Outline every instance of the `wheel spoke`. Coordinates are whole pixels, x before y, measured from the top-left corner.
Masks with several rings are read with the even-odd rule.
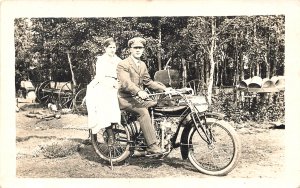
[[[123,126],[117,125],[118,126],[114,126],[113,130],[114,140],[113,144],[109,145],[108,144],[108,136],[106,131],[104,130],[99,131],[97,134],[92,136],[92,143],[96,152],[99,156],[105,160],[109,161],[112,160],[113,162],[118,161],[116,162],[121,161],[128,157],[130,153],[129,150],[130,141],[129,131],[125,130]]]
[[[61,88],[60,88],[58,93],[59,107],[62,108],[68,108],[68,109],[72,108],[73,98],[74,97],[73,92],[73,88],[70,82],[65,83]]]
[[[190,134],[189,141],[189,158],[193,165],[199,170],[203,172],[208,174],[212,173],[212,174],[224,171],[226,173],[230,171],[235,167],[239,154],[237,154],[237,149],[239,152],[239,146],[238,141],[233,134],[232,130],[229,131],[227,127],[225,127],[218,123],[212,123],[211,121],[210,126],[210,134],[208,134],[211,139],[211,143],[209,143],[203,139],[207,138],[202,136],[197,132],[196,128],[193,128]],[[233,163],[234,161],[234,165],[230,165]],[[230,166],[230,168],[227,167]]]

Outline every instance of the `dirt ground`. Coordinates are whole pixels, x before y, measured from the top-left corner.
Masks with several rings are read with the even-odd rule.
[[[174,150],[163,160],[142,157],[138,158],[130,158],[123,164],[116,166],[111,170],[109,164],[101,160],[94,151],[91,145],[85,141],[88,137],[87,124],[87,117],[83,115],[71,114],[63,114],[60,119],[44,120],[24,116],[30,112],[36,112],[44,109],[28,106],[16,113],[16,147],[17,151],[16,166],[17,177],[22,178],[159,178],[166,177],[170,178],[179,177],[188,177],[195,178],[210,177],[199,172],[192,166],[188,160],[182,160],[179,148]],[[285,133],[285,129],[270,129],[270,124],[259,125],[249,124],[234,125],[240,137],[242,145],[242,154],[241,159],[236,168],[225,177],[234,178],[278,178],[283,175],[284,171],[285,147],[284,143]],[[52,156],[44,150],[51,145],[61,146],[66,152],[60,157]]]

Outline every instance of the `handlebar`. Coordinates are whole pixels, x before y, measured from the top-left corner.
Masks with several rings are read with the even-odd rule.
[[[193,96],[194,92],[192,88],[183,88],[181,89],[172,89],[169,91],[158,93],[149,94],[149,96],[164,95],[177,95],[188,94],[192,94]]]

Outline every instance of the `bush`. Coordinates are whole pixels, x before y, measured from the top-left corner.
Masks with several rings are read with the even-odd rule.
[[[71,155],[78,151],[78,144],[77,144],[73,142],[68,141],[60,143],[56,142],[53,142],[52,144],[44,146],[42,149],[42,152],[45,157],[48,158],[52,159],[53,158],[58,158],[65,157],[69,155]]]
[[[253,121],[259,123],[270,121],[276,121],[284,119],[285,113],[284,93],[283,92],[271,94],[267,93],[259,93],[251,98],[247,98],[245,101],[241,101],[241,97],[235,99],[235,93],[226,93],[222,91],[212,97],[212,110],[216,112],[224,113],[226,116],[226,120],[237,122],[237,123],[249,121]]]

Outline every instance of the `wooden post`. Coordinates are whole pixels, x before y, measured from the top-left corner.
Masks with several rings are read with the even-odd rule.
[[[74,96],[75,96],[76,93],[76,89],[75,89],[77,85],[74,72],[73,71],[71,59],[70,55],[70,51],[66,51],[68,59],[68,61],[70,68],[72,78],[72,82],[71,86],[73,95]],[[74,106],[75,98],[75,97],[74,98],[73,96],[72,102],[73,105],[72,106],[74,111],[74,107],[75,105]]]
[[[70,56],[70,52],[69,51],[65,52],[67,53],[68,61],[69,64],[72,77],[72,81],[75,88],[77,84],[76,83],[75,76],[72,68],[72,64]],[[76,94],[74,92],[76,91],[73,89],[73,94]]]

